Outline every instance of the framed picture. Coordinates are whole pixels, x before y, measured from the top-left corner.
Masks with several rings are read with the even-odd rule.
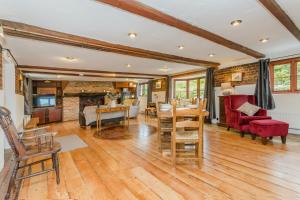
[[[158,89],[160,89],[162,85],[161,86],[161,81],[157,81],[155,84],[155,88]]]
[[[242,73],[240,72],[236,73],[233,73],[232,76],[232,81],[242,81]]]

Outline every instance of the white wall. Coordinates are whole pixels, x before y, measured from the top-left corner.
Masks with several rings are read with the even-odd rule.
[[[287,122],[290,126],[290,128],[289,132],[292,133],[296,134],[300,134],[300,101],[300,94],[296,93],[292,93],[294,94],[273,94],[273,95],[275,102],[276,108],[273,110],[269,110],[268,113],[273,119]],[[235,89],[235,94],[250,94],[250,95],[254,94],[255,88],[255,83],[250,85],[236,86]],[[216,87],[215,89],[216,99],[216,115],[218,118],[219,114],[219,100],[218,96],[220,96],[221,92],[220,87]]]
[[[3,51],[3,65],[2,70],[3,78],[2,76],[3,86],[3,90],[0,91],[0,106],[4,106],[6,107],[11,111],[13,120],[17,129],[21,129],[23,125],[24,111],[24,97],[21,95],[15,94],[15,64],[13,60],[7,52],[8,51]],[[3,132],[1,128],[0,133],[0,170],[1,170],[4,164],[4,148],[9,148],[9,146],[6,140]]]

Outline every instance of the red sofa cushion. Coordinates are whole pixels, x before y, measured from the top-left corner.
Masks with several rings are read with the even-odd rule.
[[[250,126],[249,128],[251,133],[258,135],[262,137],[280,136],[284,136],[288,135],[288,132],[289,124],[281,121],[273,120],[255,120],[253,121],[249,122]]]
[[[257,120],[267,120],[272,118],[269,116],[240,116],[239,120],[239,124],[248,124],[252,121]]]

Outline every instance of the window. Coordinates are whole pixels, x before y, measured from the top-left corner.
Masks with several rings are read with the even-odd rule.
[[[143,96],[147,96],[148,92],[148,84],[141,84],[140,87],[140,94],[138,95]]]
[[[205,77],[200,78],[191,79],[183,80],[175,80],[175,82],[174,97],[177,98],[185,99],[192,98],[198,98],[196,97],[204,98],[205,82]]]
[[[192,80],[190,80],[189,83],[189,95],[188,93],[189,98],[194,98],[198,96],[197,92],[198,92],[197,88],[198,84],[198,80],[196,79]]]
[[[300,61],[298,62],[297,63],[297,90],[300,90]]]
[[[201,78],[200,81],[200,93],[199,91],[200,95],[199,97],[202,99],[204,99],[205,85],[205,78]]]
[[[291,68],[290,64],[283,64],[279,65],[274,65],[274,91],[288,91],[290,90],[291,74]]]
[[[300,58],[293,58],[295,59],[291,59],[280,61],[272,62],[270,66],[270,73],[272,88],[273,92],[276,93],[296,92],[300,91]]]
[[[187,98],[187,81],[185,80],[183,81],[175,81],[175,97],[178,98],[185,98],[183,99]]]

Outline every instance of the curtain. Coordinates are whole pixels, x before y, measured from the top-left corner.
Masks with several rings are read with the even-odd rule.
[[[270,84],[270,78],[269,67],[270,59],[263,59],[259,60],[259,69],[257,81],[255,90],[256,102],[257,105],[262,108],[270,110],[275,108],[275,104],[274,99],[272,95],[272,92]]]
[[[149,81],[148,82],[148,90],[147,99],[147,103],[151,103],[152,101],[152,93],[153,81],[151,80]]]
[[[172,86],[173,83],[171,75],[170,77],[169,75],[167,81],[168,79],[168,86],[167,91],[168,89],[168,95],[166,101],[167,103],[171,103],[171,101],[173,98],[172,90],[173,84]]]
[[[32,113],[32,80],[29,78],[25,78],[24,81],[23,85],[24,89],[24,114],[27,115],[31,115]]]
[[[207,121],[211,123],[212,119],[216,118],[215,107],[215,99],[214,82],[214,69],[212,68],[208,68],[206,74],[205,94],[205,98],[207,98],[207,111],[209,111],[209,116],[207,116]]]

